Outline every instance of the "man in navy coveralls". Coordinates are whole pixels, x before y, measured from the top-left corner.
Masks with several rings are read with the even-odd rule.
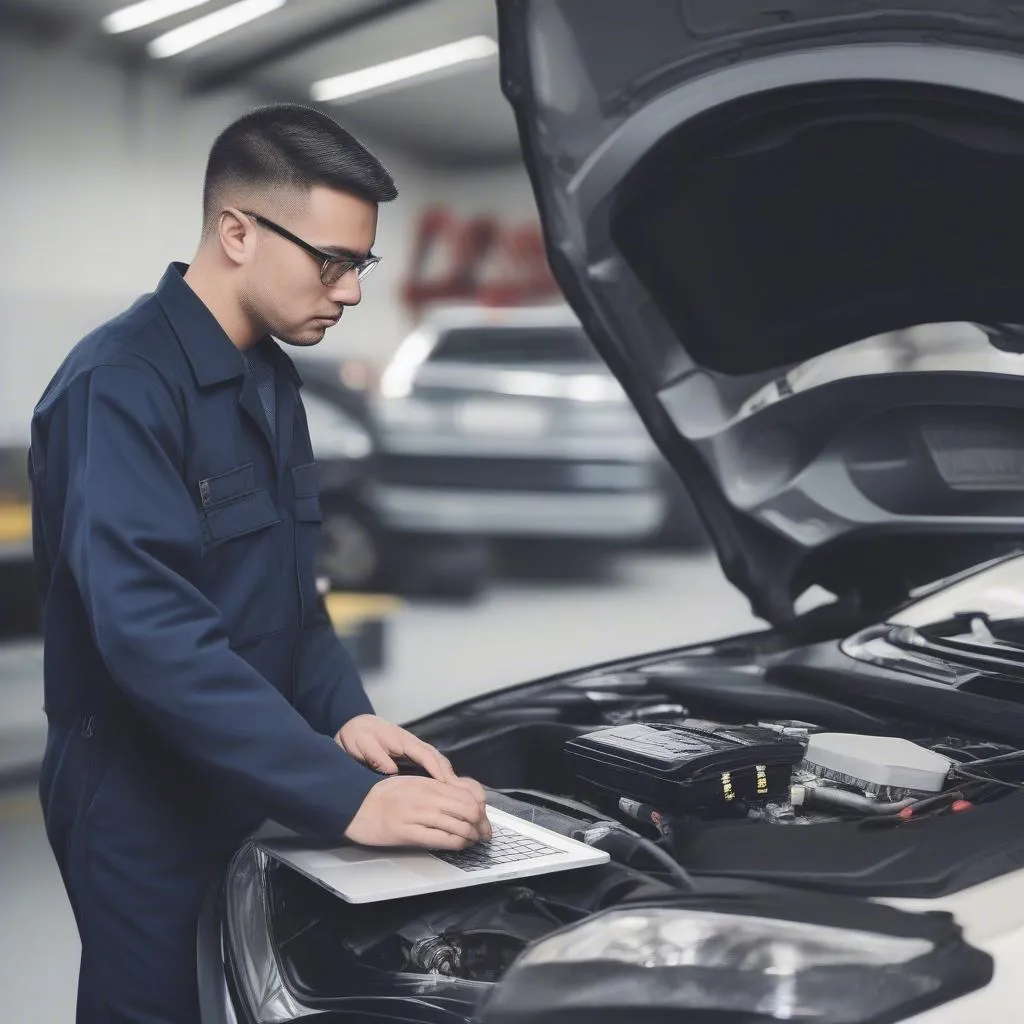
[[[443,756],[402,729],[375,716],[355,668],[333,630],[315,583],[314,560],[321,517],[314,460],[295,367],[277,343],[311,347],[361,295],[361,280],[373,266],[378,206],[398,195],[386,168],[349,134],[320,112],[289,105],[256,109],[224,130],[210,152],[204,187],[203,234],[191,265],[171,263],[155,291],[78,343],[46,389],[33,416],[29,468],[33,491],[35,557],[45,610],[45,699],[49,735],[40,786],[47,832],[75,914],[82,945],[78,1003],[79,1024],[197,1024],[196,925],[202,901],[243,839],[267,819],[323,840],[458,849],[489,835],[482,787],[457,776]],[[394,775],[398,755],[419,763],[430,776]]]

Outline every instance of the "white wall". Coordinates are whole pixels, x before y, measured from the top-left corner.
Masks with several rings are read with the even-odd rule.
[[[131,74],[63,52],[0,39],[0,217],[5,243],[0,253],[0,444],[24,441],[33,405],[65,353],[84,333],[154,286],[170,261],[191,259],[199,232],[202,178],[208,148],[218,131],[256,101],[241,93],[200,102],[183,99],[175,83],[155,73]],[[382,209],[376,248],[386,259],[368,283],[363,304],[317,349],[318,354],[385,358],[410,325],[396,296],[406,269],[409,241],[418,216],[425,204],[438,200],[468,214],[490,210],[517,220],[531,217],[534,205],[522,169],[464,175],[431,171],[377,145],[371,137],[360,136],[385,161],[399,185],[400,199]]]
[[[491,212],[505,218],[512,222],[526,222],[537,217],[536,206],[525,167],[517,165],[513,167],[459,172],[449,172],[434,181],[433,194],[437,200],[469,216]]]

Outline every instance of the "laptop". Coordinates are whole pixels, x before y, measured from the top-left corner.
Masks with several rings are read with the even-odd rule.
[[[487,815],[492,827],[492,839],[460,851],[435,851],[423,849],[362,847],[352,844],[320,849],[295,838],[261,840],[258,846],[270,856],[286,864],[351,904],[372,903],[545,874],[608,863],[609,854],[487,805]]]

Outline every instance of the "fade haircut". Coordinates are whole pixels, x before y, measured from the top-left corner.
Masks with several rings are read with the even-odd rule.
[[[392,177],[380,161],[331,117],[315,109],[293,104],[278,104],[255,109],[229,125],[216,139],[209,154],[204,182],[203,201],[204,225],[209,226],[224,193],[233,187],[252,189],[289,189],[304,191],[320,186],[351,193],[365,200],[378,204],[396,199],[398,193]]]

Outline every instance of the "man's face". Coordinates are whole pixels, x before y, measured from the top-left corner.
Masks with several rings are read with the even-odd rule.
[[[346,306],[354,306],[361,300],[361,287],[357,272],[352,269],[331,286],[321,283],[320,261],[295,243],[253,221],[253,228],[258,234],[256,255],[248,267],[242,299],[250,316],[278,340],[295,346],[311,346],[321,342],[327,329],[337,322]],[[355,259],[363,258],[372,250],[377,226],[377,205],[347,193],[320,187],[311,190],[305,203],[267,204],[276,208],[252,210],[322,251]]]

